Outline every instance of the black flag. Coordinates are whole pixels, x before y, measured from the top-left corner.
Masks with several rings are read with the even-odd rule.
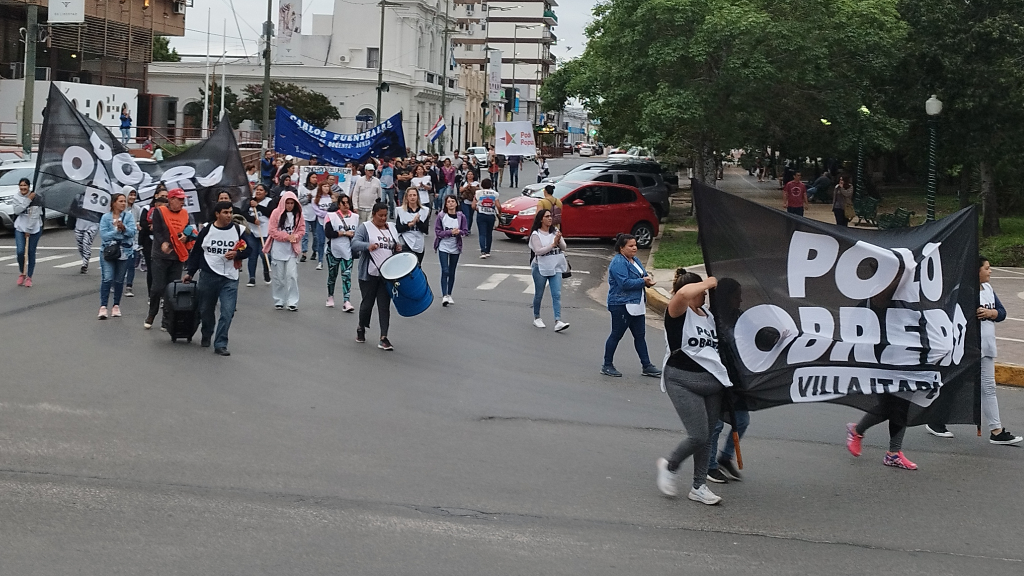
[[[893,402],[902,403],[907,423],[976,423],[980,370],[980,330],[976,315],[979,299],[977,216],[972,208],[923,226],[885,231],[864,230],[842,227],[788,214],[694,182],[694,197],[707,272],[719,280],[710,300],[719,330],[719,351],[752,410],[785,404],[822,401],[844,404],[870,412],[891,414]]]
[[[247,179],[229,121],[221,122],[210,138],[195,145],[181,154],[162,162],[135,159],[107,128],[78,112],[55,84],[51,84],[46,107],[35,176],[34,188],[43,194],[45,208],[66,213],[76,218],[98,221],[109,208],[109,195],[128,185],[137,188],[141,203],[148,203],[159,181],[165,181],[169,188],[183,188],[187,194],[186,207],[189,212],[199,212],[216,199],[216,193],[223,189],[229,192],[234,203],[240,207],[247,203],[250,195]]]

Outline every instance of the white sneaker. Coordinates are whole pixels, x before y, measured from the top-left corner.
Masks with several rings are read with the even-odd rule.
[[[722,499],[709,490],[706,484],[700,486],[700,488],[691,488],[688,497],[691,500],[703,503],[709,505],[714,505],[719,503]]]
[[[448,304],[450,305],[454,305],[454,301],[453,297],[449,295],[447,298],[448,298]]]
[[[673,497],[678,494],[676,484],[677,474],[668,470],[668,461],[664,458],[659,458],[656,463],[658,472],[657,475],[657,486],[663,494]]]
[[[323,265],[322,262],[318,262],[318,263],[315,269],[317,270],[321,270],[323,269]]]
[[[554,331],[559,332],[563,331],[569,327],[570,325],[569,323],[558,320],[555,324],[554,327]]]
[[[442,305],[443,307],[447,307],[449,303],[449,296],[447,295],[443,295],[442,298]]]
[[[533,320],[533,325],[538,328],[544,329],[546,326],[542,319],[538,318],[535,318],[534,322]]]

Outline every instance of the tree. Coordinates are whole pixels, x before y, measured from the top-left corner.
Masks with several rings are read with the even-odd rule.
[[[584,61],[578,58],[566,61],[560,65],[556,71],[546,78],[540,89],[539,94],[542,108],[546,111],[560,112],[564,110],[568,99],[574,96],[575,85],[582,78]]]
[[[340,113],[324,94],[303,88],[294,84],[275,81],[270,82],[270,92],[271,119],[273,119],[275,107],[281,105],[297,116],[319,128],[325,128],[330,121],[341,119]],[[263,114],[262,94],[263,84],[251,84],[242,89],[242,97],[238,103],[238,117],[252,120],[261,127]]]
[[[233,129],[237,129],[243,119],[238,107],[238,97],[230,87],[226,87],[224,99],[225,107]],[[211,82],[211,96],[209,104],[212,119],[211,128],[215,127],[219,124],[220,114],[220,86],[215,82]],[[183,111],[185,116],[197,117],[201,120],[204,107],[202,102],[193,101],[184,106]],[[198,90],[202,99],[206,96],[203,88],[199,86]]]
[[[181,57],[175,49],[170,48],[168,37],[155,35],[153,36],[152,61],[157,62],[181,62]]]

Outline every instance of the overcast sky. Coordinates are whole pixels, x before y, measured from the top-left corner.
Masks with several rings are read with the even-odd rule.
[[[210,14],[210,51],[212,55],[219,56],[223,45],[222,31],[226,20],[228,54],[255,54],[266,7],[262,0],[201,0],[194,2],[195,7],[189,8],[186,17],[186,32],[183,38],[170,38],[171,46],[183,54],[205,54],[207,39],[207,7]],[[559,39],[557,46],[552,47],[552,53],[561,58],[579,56],[584,46],[583,29],[592,18],[591,11],[597,0],[557,0],[559,5],[555,8],[559,24],[554,30]],[[334,5],[334,0],[303,0],[303,34],[311,33],[312,22],[311,13],[332,14]],[[349,0],[353,4],[374,4],[377,0]],[[238,11],[233,13],[232,2]],[[276,16],[277,4],[275,0],[274,11]],[[237,24],[233,15],[237,13]]]

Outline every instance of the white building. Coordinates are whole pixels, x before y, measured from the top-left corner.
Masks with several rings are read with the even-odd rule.
[[[123,106],[127,107],[133,119],[131,135],[134,142],[138,103],[138,91],[133,88],[115,87],[73,82],[53,82],[79,112],[109,128],[114,134],[120,137],[120,114]],[[0,141],[0,145],[21,145],[21,125],[24,97],[25,80],[0,80]],[[33,131],[37,139],[43,123],[43,111],[46,105],[51,82],[47,81],[37,80],[34,87],[34,97],[32,109],[33,119]]]
[[[452,0],[457,7],[458,32],[453,39],[455,60],[465,66],[486,66],[487,50],[496,49],[502,52],[502,87],[515,87],[519,94],[519,110],[513,114],[515,120],[527,120],[537,124],[542,113],[537,104],[539,87],[550,74],[555,60],[549,49],[558,40],[552,29],[558,24],[555,12],[556,0]]]
[[[380,48],[380,8],[374,3],[354,3],[336,0],[333,15],[312,14],[312,35],[293,34],[286,40],[275,36],[271,78],[276,81],[293,83],[324,94],[337,106],[342,118],[325,127],[333,132],[352,133],[367,129],[376,123],[378,64],[382,56]],[[442,87],[446,65],[450,65],[449,51],[442,46],[445,15],[445,0],[388,0],[389,6],[385,12],[385,35],[383,47],[383,81],[390,89],[382,94],[380,115],[385,119],[401,110],[407,146],[415,149],[427,147],[423,136],[441,114],[441,96],[445,93],[445,121],[449,126],[448,139],[456,138],[458,129],[465,117],[465,93],[458,85],[457,70],[447,70],[447,85]],[[178,96],[179,126],[188,126],[182,112],[189,101],[202,101],[198,89],[203,86],[205,70],[202,62],[151,63],[148,72],[150,93]],[[237,95],[248,84],[263,84],[263,66],[254,59],[251,63],[239,62],[226,64],[226,83]],[[222,66],[218,66],[214,74],[219,82]]]

